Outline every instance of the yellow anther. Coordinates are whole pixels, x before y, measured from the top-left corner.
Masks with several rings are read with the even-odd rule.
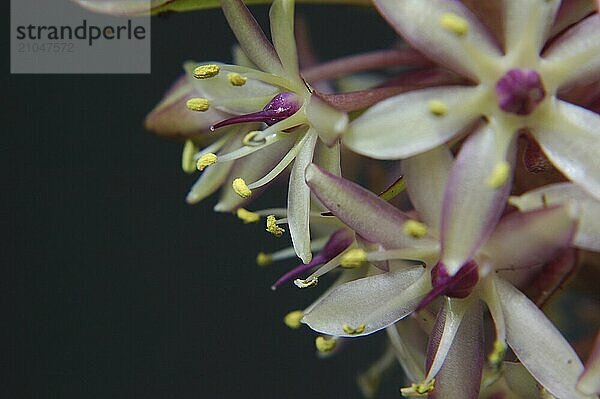
[[[196,67],[193,72],[193,76],[198,79],[205,79],[210,78],[216,76],[220,72],[220,68],[219,65],[213,64],[206,64],[208,65],[204,65]]]
[[[247,78],[237,73],[228,73],[227,77],[230,83],[234,86],[242,86],[246,84]]]
[[[272,234],[276,237],[281,237],[285,231],[283,228],[279,227],[276,223],[276,219],[274,215],[269,215],[267,216],[266,227],[266,231],[267,231]]]
[[[336,346],[336,342],[334,338],[326,338],[322,336],[318,336],[315,341],[315,345],[318,351],[324,353],[332,351]]]
[[[256,143],[252,141],[254,138],[259,132],[257,131],[251,131],[244,136],[242,140],[242,144],[246,146],[255,146],[259,143]]]
[[[306,288],[314,286],[316,286],[318,282],[318,278],[313,277],[305,280],[299,279],[294,280],[294,284],[299,288]]]
[[[502,187],[509,180],[511,168],[510,164],[506,161],[502,161],[495,165],[490,176],[487,178],[486,183],[489,187],[496,189]]]
[[[301,310],[294,310],[296,311],[289,312],[284,318],[284,323],[290,328],[294,329],[298,329],[301,325],[301,320],[304,316],[304,312]]]
[[[354,248],[349,250],[341,257],[340,261],[340,265],[344,268],[356,268],[362,266],[363,263],[367,261],[367,253],[362,249],[358,248]]]
[[[249,211],[243,208],[238,208],[236,212],[237,217],[242,220],[245,224],[258,222],[260,219],[260,215],[257,213]]]
[[[440,21],[439,20],[441,26],[445,29],[457,35],[461,36],[467,33],[469,29],[469,23],[463,18],[453,13],[446,13],[441,16]]]
[[[209,103],[208,99],[204,98],[192,98],[187,101],[186,104],[187,109],[194,111],[201,112],[207,111],[209,108]]]
[[[183,150],[182,155],[181,164],[183,171],[190,174],[196,172],[196,166],[195,162],[193,158],[194,154],[198,151],[197,145],[191,140],[186,140]]]
[[[492,351],[488,357],[489,362],[494,368],[498,368],[501,364],[504,358],[506,351],[506,345],[504,341],[495,340]]]
[[[448,111],[448,106],[443,102],[439,100],[434,99],[429,101],[428,106],[430,113],[434,115],[435,116],[440,117],[446,115]]]
[[[272,256],[263,252],[259,252],[256,258],[256,262],[259,266],[264,267],[269,265],[273,262]]]
[[[244,198],[248,198],[251,196],[252,192],[248,187],[243,178],[236,178],[232,183],[232,187],[235,192],[241,197]]]
[[[347,324],[343,324],[342,327],[343,331],[347,334],[352,335],[360,334],[364,332],[366,327],[365,323],[361,323],[355,328],[352,327]]]
[[[435,381],[433,378],[430,382],[426,383],[427,382],[422,382],[418,384],[413,383],[410,387],[401,388],[401,395],[408,397],[416,397],[427,396],[428,393],[434,390],[435,384],[434,386]]]
[[[418,221],[410,219],[404,223],[402,227],[404,234],[412,237],[417,239],[425,237],[427,235],[428,231],[427,225]]]
[[[213,153],[207,153],[203,155],[197,160],[196,164],[196,168],[201,171],[202,171],[207,167],[216,163],[218,159],[217,155]]]

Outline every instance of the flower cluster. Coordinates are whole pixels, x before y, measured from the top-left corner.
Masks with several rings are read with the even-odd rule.
[[[374,7],[408,45],[351,56],[318,65],[298,57],[293,0],[274,0],[270,10],[271,42],[241,0],[220,0],[220,5],[239,43],[234,64],[215,62],[186,63],[185,73],[147,118],[146,126],[160,134],[184,138],[182,166],[187,173],[202,172],[186,198],[193,204],[222,189],[215,211],[234,213],[247,224],[266,219],[266,230],[279,238],[289,232],[292,246],[271,254],[260,253],[256,261],[261,266],[296,255],[303,262],[273,283],[273,289],[290,282],[303,289],[314,286],[328,274],[338,274],[337,280],[310,307],[287,314],[284,323],[295,329],[304,324],[319,334],[315,342],[319,353],[333,352],[339,342],[385,330],[391,349],[358,380],[366,396],[373,396],[381,370],[398,360],[408,379],[402,395],[438,398],[519,397],[593,398],[600,394],[600,337],[584,364],[571,345],[539,307],[579,268],[580,254],[600,251],[600,17],[592,0],[374,0]],[[393,183],[378,196],[372,190],[383,188],[372,183],[368,189],[354,182],[358,176],[340,168],[341,148],[355,169],[368,169],[376,162],[353,156],[352,152],[376,160],[400,161]],[[279,175],[288,179],[287,206],[254,211],[244,209]],[[357,91],[343,91],[341,82],[363,71],[387,71],[375,84],[365,80]],[[310,52],[306,38],[301,37],[302,55]]]

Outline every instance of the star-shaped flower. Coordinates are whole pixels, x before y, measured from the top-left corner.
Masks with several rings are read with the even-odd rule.
[[[485,121],[479,130],[491,129],[492,145],[484,151],[472,155],[485,158],[489,174],[489,183],[498,186],[503,184],[510,172],[510,159],[515,151],[511,144],[516,134],[527,129],[556,167],[568,177],[596,197],[600,195],[600,115],[557,98],[558,91],[580,83],[593,82],[600,76],[600,15],[595,13],[578,22],[558,37],[548,42],[550,30],[561,2],[557,0],[502,0],[504,29],[502,50],[485,28],[461,2],[456,0],[376,0],[375,5],[395,30],[416,48],[440,64],[452,69],[473,81],[475,85],[430,88],[399,95],[375,105],[352,123],[343,143],[358,153],[381,159],[402,159],[424,152],[452,139],[484,116]]]
[[[216,111],[229,116],[211,124],[210,130],[219,132],[226,129],[221,139],[188,157],[197,162],[199,170],[206,169],[187,197],[189,202],[197,202],[224,184],[229,184],[230,188],[214,209],[221,211],[232,211],[238,208],[253,195],[253,191],[262,189],[291,164],[286,221],[296,253],[306,264],[311,261],[309,218],[310,212],[310,191],[304,180],[304,171],[307,165],[314,161],[336,174],[340,174],[338,138],[348,123],[347,115],[332,108],[313,94],[313,89],[307,85],[300,75],[294,36],[294,0],[275,0],[270,10],[271,44],[243,2],[238,0],[221,0],[222,9],[251,67],[218,63],[186,64],[187,76],[194,76],[194,90],[202,96],[187,99],[187,109],[203,113]],[[275,231],[274,224],[270,230]]]
[[[311,165],[307,170],[307,182],[319,200],[335,215],[365,240],[380,245],[383,249],[364,253],[364,260],[374,262],[395,259],[421,260],[427,267],[406,266],[340,285],[306,311],[302,321],[317,331],[334,336],[357,336],[369,334],[386,327],[428,304],[438,296],[443,296],[444,302],[430,340],[426,379],[415,386],[417,391],[431,389],[434,377],[436,397],[474,397],[479,388],[483,357],[482,320],[483,308],[480,301],[486,303],[495,323],[498,353],[508,343],[519,359],[542,386],[559,398],[584,398],[575,388],[577,379],[583,370],[583,366],[572,348],[536,305],[509,282],[522,273],[530,273],[569,245],[575,232],[576,224],[565,207],[551,207],[529,212],[514,212],[505,216],[484,241],[468,235],[470,254],[455,276],[448,274],[443,264],[448,241],[458,240],[447,233],[460,236],[459,225],[449,229],[443,224],[458,222],[452,202],[462,200],[454,195],[465,187],[452,185],[452,175],[463,166],[461,156],[454,161],[446,148],[440,147],[405,161],[404,167],[409,195],[418,215],[418,220],[414,220],[363,188]],[[365,325],[361,334],[348,334],[343,325]],[[501,354],[495,353],[496,361],[501,361]],[[425,223],[417,229],[415,223]]]

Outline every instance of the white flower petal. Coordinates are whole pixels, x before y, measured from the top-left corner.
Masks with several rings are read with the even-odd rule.
[[[542,74],[546,80],[559,82],[563,86],[579,81],[586,80],[592,81],[600,79],[600,14],[596,13],[575,25],[566,32],[549,47],[544,53],[545,62],[542,68]]]
[[[254,64],[258,66],[261,70],[283,76],[283,67],[274,47],[268,40],[260,27],[248,9],[241,0],[220,0],[222,10],[243,51]]]
[[[578,106],[561,101],[557,101],[551,112],[548,112],[545,118],[541,118],[539,128],[532,132],[550,161],[568,177],[589,192],[600,200],[600,115]]]
[[[497,126],[484,125],[471,135],[463,145],[456,159],[448,180],[442,212],[441,228],[442,260],[450,274],[454,275],[464,263],[471,258],[479,247],[491,234],[503,211],[510,191],[514,167],[515,149],[512,132],[501,131]],[[489,182],[497,166],[502,164],[510,166],[503,185],[496,187]]]
[[[499,57],[501,53],[490,37],[488,32],[470,11],[458,1],[448,0],[374,0],[375,5],[383,16],[394,29],[416,48],[442,65],[447,66],[476,80],[480,73],[495,57]],[[468,25],[467,31],[462,35],[454,33],[444,28],[441,22],[444,17],[449,15],[454,15],[465,21]]]
[[[416,239],[402,232],[402,227],[409,217],[387,202],[379,198],[371,192],[350,181],[324,171],[317,166],[313,164],[306,168],[306,178],[307,184],[320,202],[344,223],[367,240],[373,243],[377,243],[388,249],[412,247],[420,247],[431,244],[431,240],[426,238]]]
[[[552,259],[559,250],[568,246],[574,234],[576,224],[566,207],[556,206],[555,207],[536,210],[523,213],[519,212],[514,212],[504,217],[500,222],[489,239],[480,250],[490,259],[496,269],[514,267],[519,269],[543,264]]]
[[[561,3],[559,0],[547,0],[543,1],[531,0],[504,0],[504,14],[503,16],[506,51],[509,55],[518,52],[520,57],[530,55],[537,57],[548,35],[550,27],[554,21],[555,15]]]
[[[560,399],[572,399],[585,398],[586,396],[578,392],[575,387],[579,376],[583,371],[583,365],[575,352],[562,335],[535,304],[510,284],[499,278],[494,279],[506,322],[508,343],[518,358],[540,384],[553,395]]]
[[[95,12],[121,16],[122,15],[149,15],[152,8],[160,6],[169,2],[168,0],[129,0],[125,1],[121,0],[120,1],[114,0],[72,0],[77,4],[91,11]]]
[[[481,303],[477,301],[466,310],[455,335],[451,341],[451,345],[441,368],[435,376],[435,389],[428,397],[435,399],[457,398],[466,399],[478,399],[484,360],[483,313]]]
[[[186,197],[186,202],[190,204],[195,204],[209,196],[219,189],[226,181],[226,180],[229,175],[234,163],[232,162],[225,162],[223,163],[218,163],[207,168],[192,187]]]
[[[410,157],[431,149],[449,140],[459,131],[477,119],[481,114],[481,102],[485,91],[478,87],[462,87],[458,86],[424,89],[392,97],[373,106],[350,124],[342,139],[344,144],[357,153],[379,159],[398,159]],[[444,115],[437,115],[430,110],[432,100],[444,104],[447,109]]]
[[[453,159],[452,154],[446,146],[439,146],[434,149],[416,156],[407,159],[402,162],[402,168],[406,181],[408,194],[412,203],[420,217],[426,224],[434,237],[439,237],[439,232],[443,199],[445,189],[449,174],[452,167]]]
[[[333,146],[329,147],[319,139],[317,142],[313,159],[314,159],[314,163],[320,167],[324,170],[336,176],[341,176],[340,149],[340,143],[336,142]]]
[[[297,80],[299,76],[298,61],[294,31],[294,0],[275,0],[271,6],[269,15],[270,19],[271,35],[275,49],[283,66],[284,73],[286,78]]]
[[[558,183],[539,188],[528,192],[518,197],[511,197],[509,201],[511,204],[517,207],[522,211],[526,211],[553,205],[568,205],[574,217],[577,217],[578,223],[576,232],[573,243],[577,247],[594,251],[600,251],[600,202],[594,198],[585,191],[573,183]]]
[[[313,129],[309,129],[292,167],[289,179],[288,198],[287,206],[288,212],[288,224],[292,242],[297,255],[305,264],[310,262],[312,255],[310,245],[309,212],[310,212],[310,190],[305,181],[304,176],[306,167],[311,163],[317,138],[317,134]]]
[[[319,302],[309,311],[305,315],[302,322],[307,324],[315,331],[334,336],[356,337],[370,334],[386,327],[410,314],[416,307],[421,297],[426,293],[430,286],[430,277],[421,266],[417,266],[398,271],[385,273],[356,280],[339,286]],[[357,334],[347,334],[342,327],[346,324],[352,328],[356,328],[361,325],[365,325],[364,331]]]

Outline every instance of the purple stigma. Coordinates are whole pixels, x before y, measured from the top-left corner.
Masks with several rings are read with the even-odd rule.
[[[290,92],[286,92],[276,95],[261,111],[232,117],[224,120],[215,124],[210,127],[211,131],[226,126],[240,123],[255,122],[263,122],[270,126],[293,115],[299,110],[301,105],[297,95]]]
[[[443,263],[438,263],[431,271],[432,289],[421,301],[418,305],[416,310],[422,309],[439,296],[444,295],[455,298],[465,298],[470,294],[477,283],[479,279],[477,264],[473,261],[469,261],[462,266],[454,276],[449,275]]]
[[[529,115],[545,97],[546,93],[539,74],[535,70],[519,69],[511,69],[502,76],[496,84],[496,93],[499,106],[503,111],[520,115]]]

